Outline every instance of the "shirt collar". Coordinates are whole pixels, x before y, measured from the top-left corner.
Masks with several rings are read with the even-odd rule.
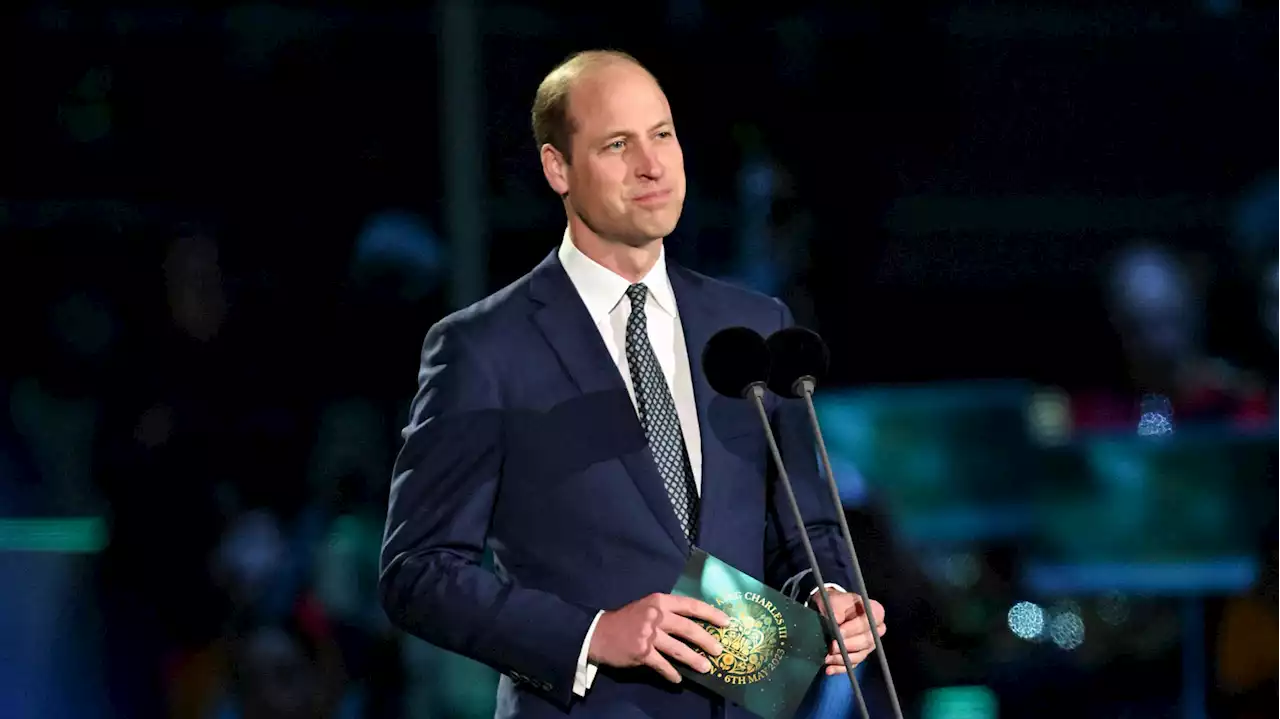
[[[593,321],[598,325],[618,305],[631,285],[629,281],[586,256],[574,245],[566,228],[558,253],[559,260],[585,304]],[[641,281],[648,289],[650,299],[662,310],[673,317],[677,315],[675,299],[670,283],[665,262],[665,248],[662,248],[656,263]]]

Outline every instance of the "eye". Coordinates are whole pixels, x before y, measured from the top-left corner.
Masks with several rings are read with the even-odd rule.
[[[625,140],[620,139],[612,142],[607,145],[607,149],[614,151],[620,151],[624,149],[626,144]]]
[[[668,139],[674,136],[673,132],[669,130],[662,130],[664,131],[659,131],[656,135],[657,138],[662,139]]]

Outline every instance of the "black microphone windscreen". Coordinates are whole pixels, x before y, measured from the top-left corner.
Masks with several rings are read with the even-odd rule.
[[[702,354],[703,371],[711,387],[719,394],[736,398],[743,398],[751,385],[766,382],[769,376],[770,360],[769,352],[761,335],[753,330],[743,327],[731,327],[718,332],[710,338]]]
[[[797,380],[807,376],[814,379],[815,383],[821,381],[826,375],[829,365],[829,352],[825,343],[817,333],[802,327],[794,326],[773,333],[765,342],[770,355],[771,369],[768,385],[770,390],[781,397],[794,398],[800,397],[796,387]]]

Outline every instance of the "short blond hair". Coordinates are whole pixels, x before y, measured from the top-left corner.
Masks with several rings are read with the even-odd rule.
[[[569,97],[575,82],[586,71],[618,62],[629,63],[649,72],[635,57],[623,51],[607,49],[599,49],[578,52],[568,57],[547,74],[538,87],[531,112],[534,138],[539,150],[548,143],[563,155],[567,163],[572,162],[571,139],[577,129],[569,112]]]

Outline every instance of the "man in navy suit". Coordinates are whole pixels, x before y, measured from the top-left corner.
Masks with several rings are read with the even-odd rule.
[[[705,603],[669,595],[693,545],[806,602],[816,592],[799,536],[807,528],[853,660],[863,661],[873,646],[862,602],[840,589],[851,581],[834,512],[816,468],[813,441],[803,406],[769,395],[766,403],[807,527],[796,526],[772,467],[763,431],[751,404],[715,395],[697,362],[708,339],[721,328],[744,325],[766,335],[793,322],[782,303],[667,263],[662,244],[681,214],[686,189],[682,153],[666,97],[652,75],[627,54],[596,51],[577,54],[548,74],[537,91],[532,118],[545,178],[564,203],[568,225],[560,247],[523,279],[434,325],[425,340],[411,419],[395,469],[381,560],[381,602],[395,625],[445,649],[476,659],[501,672],[497,717],[738,717],[746,713],[680,678],[673,661],[706,671],[708,664],[681,639],[719,653],[715,640],[690,618],[725,624],[727,617]],[[827,673],[844,671],[838,654],[832,652]],[[493,569],[481,565],[486,546],[493,550]]]

